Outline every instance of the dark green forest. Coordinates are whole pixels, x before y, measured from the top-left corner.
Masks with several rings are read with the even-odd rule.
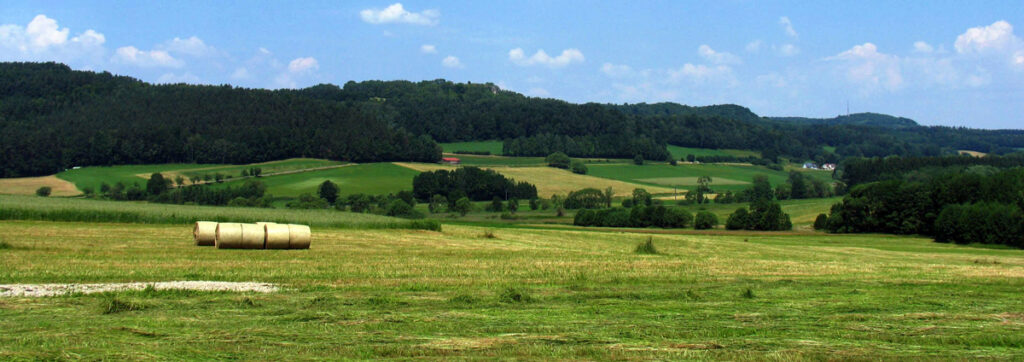
[[[51,174],[73,166],[182,162],[217,163],[252,163],[292,157],[312,157],[360,162],[387,161],[438,161],[441,151],[436,142],[502,140],[507,156],[544,156],[557,151],[576,157],[613,157],[664,160],[670,157],[665,145],[705,148],[729,148],[757,150],[771,163],[779,157],[832,163],[845,157],[934,156],[952,154],[961,149],[1003,154],[1024,146],[1024,131],[920,126],[900,120],[899,127],[886,126],[885,117],[873,116],[867,121],[832,122],[786,121],[761,117],[736,104],[693,107],[671,103],[639,104],[576,104],[553,99],[532,98],[485,83],[455,83],[444,80],[347,82],[343,87],[327,84],[296,90],[271,90],[195,85],[153,85],[132,78],[72,69],[57,63],[1,63],[0,72],[0,178]]]

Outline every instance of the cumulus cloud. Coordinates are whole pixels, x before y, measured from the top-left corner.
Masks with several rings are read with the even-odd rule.
[[[1021,41],[1013,33],[1013,29],[1012,25],[1005,21],[998,21],[988,26],[969,28],[966,32],[958,36],[954,44],[956,50],[960,53],[979,53],[989,51],[995,51],[1004,50],[1016,45]]]
[[[706,45],[700,45],[698,49],[698,53],[701,57],[714,64],[737,64],[742,62],[740,58],[737,56],[727,52],[717,52],[709,46],[705,44]]]
[[[141,67],[162,67],[181,68],[185,63],[181,60],[175,58],[165,51],[157,50],[146,51],[138,49],[133,46],[126,46],[117,49],[111,61],[117,63]]]
[[[539,50],[531,56],[526,57],[524,50],[520,48],[516,48],[509,51],[509,59],[514,63],[521,66],[543,65],[553,68],[558,68],[566,66],[573,63],[579,63],[585,60],[583,53],[577,49],[573,48],[563,50],[561,54],[555,57],[550,57],[543,49]]]
[[[791,20],[786,16],[780,17],[778,22],[783,28],[783,29],[788,36],[796,38],[798,35],[794,29]]]
[[[395,3],[384,9],[365,9],[360,12],[362,20],[371,24],[401,23],[430,26],[439,24],[440,12],[432,9],[423,11],[418,13],[406,10],[401,3]]]
[[[934,51],[934,47],[927,43],[923,41],[918,41],[913,44],[914,51],[920,53],[930,53]]]
[[[211,46],[209,46],[202,40],[195,36],[184,39],[176,37],[166,42],[157,48],[173,53],[182,54],[197,57],[216,55],[217,50]]]
[[[683,82],[698,84],[710,84],[731,86],[737,83],[735,76],[731,68],[727,66],[723,65],[714,66],[698,65],[688,63],[679,68],[668,70],[669,81],[674,83]]]
[[[895,56],[879,52],[875,44],[869,42],[861,45],[857,45],[850,49],[834,56],[826,58],[825,60],[840,63],[840,69],[844,71],[847,80],[859,86],[864,90],[869,92],[877,89],[896,90],[903,86],[903,78],[900,65],[900,59]]]
[[[463,68],[464,66],[459,59],[460,58],[454,57],[456,56],[449,55],[442,60],[442,64],[444,67],[451,68]]]
[[[288,66],[288,71],[294,73],[305,73],[313,71],[319,69],[318,61],[312,57],[301,57],[292,60]]]
[[[232,72],[231,78],[237,80],[248,80],[252,78],[252,76],[247,68],[243,67],[237,67],[233,73]]]
[[[437,52],[436,47],[433,45],[429,44],[425,44],[420,47],[420,51],[425,54],[436,54]]]
[[[84,57],[89,58],[96,57],[104,51],[103,45],[106,41],[106,36],[94,30],[89,29],[69,39],[70,30],[59,26],[56,20],[41,14],[36,16],[25,26],[14,24],[6,24],[0,25],[0,60],[26,60],[30,61],[51,60],[70,62]]]

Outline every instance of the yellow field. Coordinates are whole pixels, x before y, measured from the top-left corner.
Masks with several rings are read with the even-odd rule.
[[[987,153],[980,152],[976,151],[964,150],[958,150],[959,155],[960,154],[966,154],[975,157],[983,157],[987,156]]]
[[[54,175],[49,176],[14,178],[4,178],[0,179],[0,194],[34,195],[37,189],[43,186],[48,186],[52,188],[51,196],[74,196],[82,194],[73,183],[58,178]]]
[[[565,195],[572,191],[590,187],[602,190],[611,186],[616,196],[630,196],[634,188],[643,188],[652,193],[673,193],[673,188],[650,186],[584,175],[575,174],[569,171],[545,166],[546,167],[486,167],[518,181],[525,181],[537,186],[539,197],[549,197],[553,194]],[[422,172],[432,171],[442,169],[454,170],[456,166],[416,163],[394,163],[394,164]]]

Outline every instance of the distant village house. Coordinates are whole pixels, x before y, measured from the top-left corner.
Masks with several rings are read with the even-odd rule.
[[[445,164],[454,165],[459,165],[461,161],[460,160],[459,158],[451,157],[446,157],[442,158],[441,163]]]

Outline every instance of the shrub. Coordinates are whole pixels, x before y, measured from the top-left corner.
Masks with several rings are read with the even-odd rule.
[[[718,225],[719,221],[716,215],[710,212],[706,211],[701,211],[696,214],[694,222],[694,229],[700,230],[711,229]]]
[[[583,162],[578,160],[574,160],[571,164],[571,171],[576,174],[587,174],[588,170],[586,166]]]
[[[35,192],[37,196],[46,197],[50,196],[51,192],[52,192],[52,188],[48,186],[43,186],[38,188]]]
[[[513,198],[507,201],[507,209],[509,212],[514,214],[517,211],[519,207],[519,203],[517,199]]]
[[[472,204],[470,200],[466,197],[462,197],[457,200],[454,205],[452,211],[457,212],[462,216],[464,216],[472,210]]]
[[[527,291],[511,287],[508,287],[499,294],[499,301],[503,303],[515,304],[516,303],[528,303],[534,301]]]
[[[544,159],[548,164],[548,166],[553,167],[565,169],[569,168],[571,160],[565,153],[559,152],[555,152],[549,155]]]
[[[750,223],[750,219],[748,211],[746,208],[739,208],[733,213],[729,216],[726,222],[726,229],[731,230],[739,230],[746,229],[748,224]]]
[[[570,193],[564,202],[564,207],[568,209],[579,209],[583,208],[587,209],[598,208],[605,204],[605,197],[603,192],[597,189],[591,188],[581,189]]]
[[[387,216],[418,219],[424,217],[421,213],[413,209],[413,206],[400,199],[396,199],[391,202],[388,207],[386,213]]]
[[[298,199],[287,203],[285,207],[292,209],[326,209],[329,205],[326,200],[318,197],[313,196],[310,194],[306,193],[300,195]]]
[[[539,202],[537,198],[533,198],[529,200],[529,208],[534,211],[538,210],[539,206]]]
[[[336,184],[335,184],[329,180],[326,180],[318,186],[318,196],[326,201],[331,204],[334,204],[337,200],[339,189]]]
[[[639,165],[643,165],[644,163],[644,159],[642,155],[638,154],[634,156],[633,160],[634,164]]]
[[[113,314],[122,312],[133,311],[144,309],[142,305],[128,301],[122,301],[113,297],[112,299],[107,300],[103,303],[102,314]]]
[[[814,222],[813,227],[815,230],[824,230],[827,228],[828,222],[828,216],[825,214],[819,214],[816,218]]]
[[[492,200],[490,204],[488,205],[486,210],[492,212],[500,212],[504,211],[504,206],[502,201],[500,197],[496,196],[492,199]]]
[[[444,196],[439,194],[436,194],[431,197],[430,203],[428,205],[428,209],[430,213],[438,213],[443,212],[443,210],[448,204],[448,200]]]
[[[653,243],[653,237],[648,237],[646,241],[639,243],[634,250],[634,253],[639,254],[655,255],[659,253]]]

